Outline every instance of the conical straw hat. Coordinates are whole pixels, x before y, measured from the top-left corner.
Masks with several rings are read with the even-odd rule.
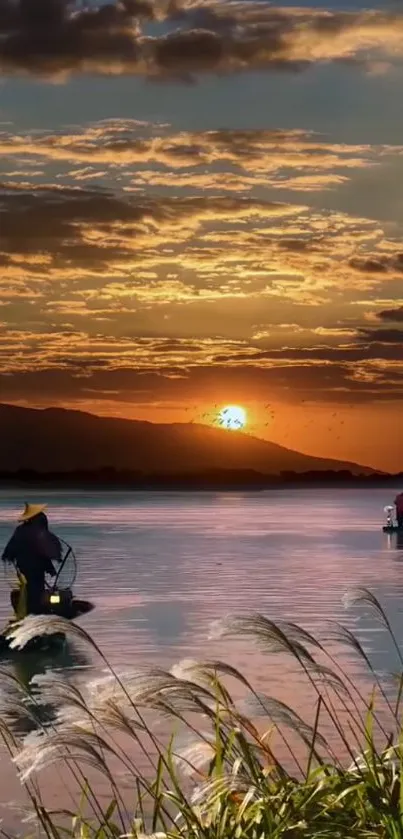
[[[32,518],[45,510],[47,506],[46,504],[42,505],[28,504],[26,502],[24,511],[19,518],[18,521],[23,522],[28,520]]]

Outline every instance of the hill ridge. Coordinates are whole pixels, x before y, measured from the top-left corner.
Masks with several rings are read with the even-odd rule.
[[[150,474],[158,472],[188,473],[211,469],[253,469],[265,474],[278,474],[282,471],[349,470],[354,474],[375,474],[378,470],[349,461],[318,457],[300,452],[240,431],[230,431],[198,423],[155,423],[145,420],[134,420],[122,417],[107,417],[80,410],[59,407],[34,408],[0,402],[0,432],[3,444],[0,450],[0,470],[33,469],[40,471],[67,471],[71,470],[112,468],[140,470]]]

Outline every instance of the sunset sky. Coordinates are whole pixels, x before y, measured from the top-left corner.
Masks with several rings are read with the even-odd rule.
[[[403,82],[403,5],[381,3],[366,9],[360,2],[277,6],[251,0],[125,0],[120,5],[68,4],[63,0],[0,0],[0,189],[0,401],[32,406],[56,405],[155,421],[213,422],[225,403],[241,404],[248,412],[247,432],[309,453],[348,459],[395,471],[403,468],[402,422],[403,366],[403,110],[400,105]]]

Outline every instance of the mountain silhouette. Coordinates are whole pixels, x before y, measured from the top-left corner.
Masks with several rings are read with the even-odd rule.
[[[310,456],[246,434],[192,423],[161,424],[134,420],[96,416],[86,412],[56,408],[37,409],[0,404],[0,432],[2,443],[0,451],[0,471],[5,472],[28,469],[44,473],[80,470],[98,470],[109,467],[119,470],[140,471],[149,474],[187,474],[216,469],[246,469],[273,475],[288,470],[299,473],[314,470],[348,470],[353,474],[371,475],[376,470],[353,463]]]

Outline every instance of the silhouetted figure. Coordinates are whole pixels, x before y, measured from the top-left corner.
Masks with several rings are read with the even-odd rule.
[[[403,528],[403,492],[396,496],[395,501],[396,511],[396,515],[397,523],[399,528]]]
[[[23,575],[26,581],[27,607],[27,613],[40,614],[43,610],[43,604],[45,588],[45,575],[56,576],[56,572],[52,561],[61,562],[62,556],[62,547],[58,538],[49,530],[47,518],[43,511],[44,506],[26,504],[24,512],[19,520],[21,522],[15,530],[3,552],[2,561],[13,563],[18,571]],[[12,605],[15,610],[15,604],[12,599]]]

